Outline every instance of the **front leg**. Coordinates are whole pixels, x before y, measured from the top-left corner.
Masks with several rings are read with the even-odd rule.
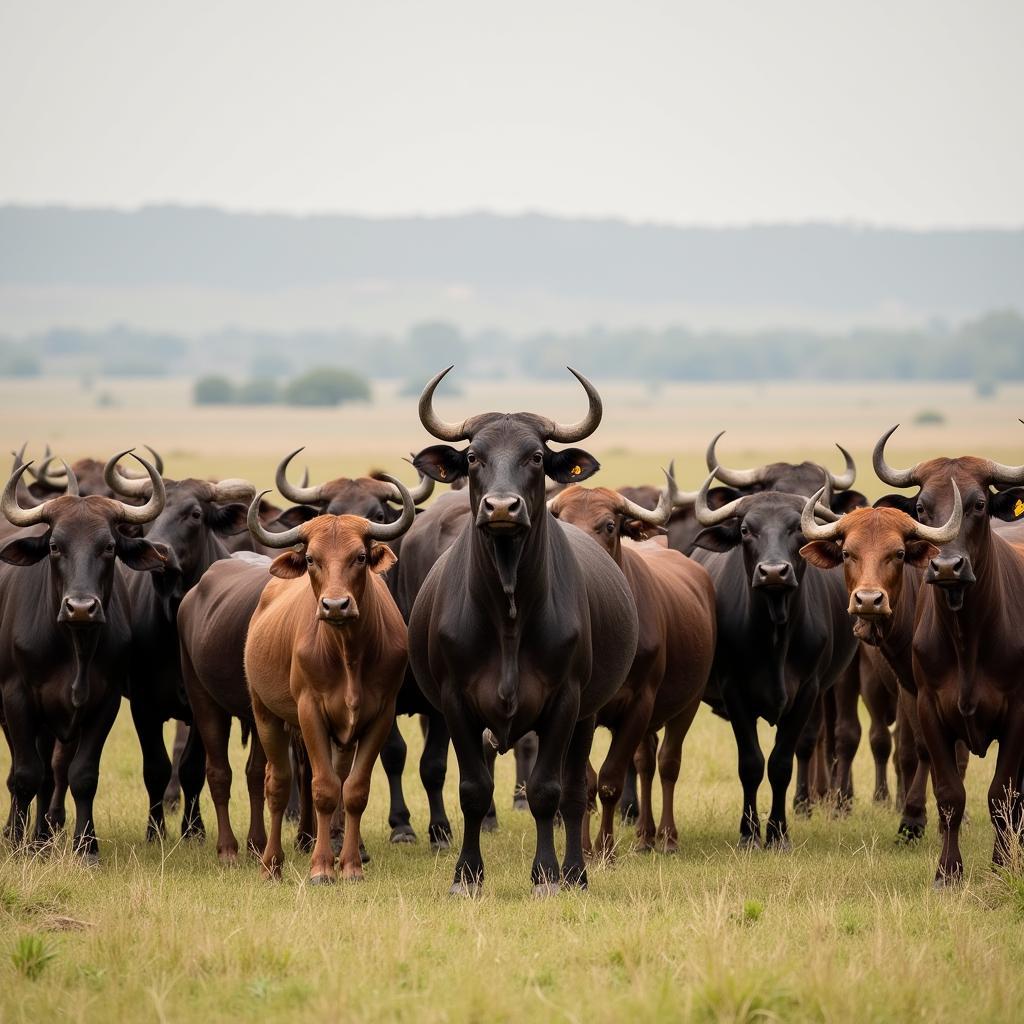
[[[328,884],[335,882],[334,855],[331,843],[331,821],[340,801],[342,786],[334,766],[328,726],[316,701],[304,697],[299,699],[297,712],[311,777],[311,795],[316,817],[316,837],[311,859],[309,880],[311,885]]]
[[[431,850],[446,850],[451,846],[452,831],[445,807],[443,793],[446,777],[450,737],[443,715],[433,708],[425,717],[427,724],[423,750],[420,761],[420,777],[428,798],[429,816],[428,828]]]
[[[458,896],[476,896],[483,890],[484,866],[480,848],[480,835],[482,823],[490,805],[493,793],[493,779],[485,761],[481,742],[482,724],[471,709],[453,691],[451,686],[446,686],[443,693],[445,719],[449,729],[460,771],[459,795],[464,817],[464,830],[462,846],[455,868],[450,894]]]
[[[786,796],[793,771],[794,759],[798,743],[807,731],[807,724],[818,701],[819,691],[816,682],[803,682],[800,686],[792,705],[779,721],[774,747],[768,763],[768,776],[772,791],[772,805],[766,828],[766,845],[785,850],[791,849],[786,818]]]
[[[566,841],[565,855],[562,865],[562,879],[564,885],[587,889],[588,881],[581,839],[587,803],[587,785],[586,778],[596,721],[596,714],[576,722],[564,760],[563,780],[560,807],[565,829]]]
[[[411,825],[411,815],[405,799],[402,781],[407,755],[407,745],[401,733],[396,716],[379,756],[388,781],[389,791],[389,808],[388,823],[391,829],[390,843],[411,843],[416,841],[416,834]]]
[[[187,730],[185,745],[179,764],[179,783],[184,796],[181,826],[181,834],[184,839],[202,841],[206,838],[205,827],[200,810],[200,796],[204,781],[206,754],[201,732],[193,726]]]
[[[99,863],[99,850],[93,818],[93,804],[98,784],[100,760],[104,744],[116,718],[122,698],[118,689],[111,686],[89,722],[82,727],[78,746],[68,771],[69,786],[75,803],[76,817],[74,836],[74,849],[89,863]]]
[[[166,834],[163,796],[171,776],[171,763],[163,740],[163,722],[156,717],[145,704],[145,695],[136,695],[130,701],[130,708],[142,755],[143,765],[143,780],[147,792],[149,806],[146,829],[146,839],[150,842],[163,838]]]
[[[698,699],[690,707],[685,709],[666,724],[664,738],[658,754],[658,769],[662,787],[662,812],[657,837],[667,853],[675,853],[678,848],[678,832],[674,815],[675,787],[681,770],[681,752],[683,743],[695,716],[700,704]]]
[[[653,708],[653,692],[648,699],[634,701],[613,731],[611,744],[598,776],[598,791],[602,810],[597,852],[601,857],[611,860],[614,856],[614,825],[617,806],[621,797],[627,768],[632,761],[636,750],[645,737]],[[651,821],[653,840],[653,817]]]
[[[529,807],[526,791],[527,782],[535,764],[538,750],[538,739],[536,733],[531,731],[519,739],[514,745],[514,753],[516,769],[516,779],[513,800],[513,809],[527,811]]]
[[[742,849],[761,847],[760,822],[757,807],[757,792],[763,777],[765,764],[757,733],[756,719],[748,713],[739,700],[729,698],[732,687],[723,687],[723,693],[737,746],[738,772],[743,792],[743,808],[738,846]]]

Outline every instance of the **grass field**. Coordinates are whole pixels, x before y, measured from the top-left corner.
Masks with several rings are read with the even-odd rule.
[[[930,889],[938,848],[933,810],[927,837],[914,848],[895,844],[896,813],[870,803],[872,771],[866,737],[856,764],[857,799],[851,815],[839,818],[818,808],[810,821],[792,821],[793,853],[735,852],[740,796],[732,731],[703,708],[687,741],[677,801],[682,850],[674,856],[632,853],[626,829],[615,865],[591,868],[591,890],[536,903],[528,897],[534,831],[529,814],[511,811],[512,758],[498,761],[499,833],[483,837],[488,879],[484,898],[466,904],[446,897],[456,854],[388,844],[386,782],[378,766],[363,831],[372,858],[364,884],[318,889],[304,885],[309,859],[291,850],[283,884],[262,883],[252,861],[230,870],[217,865],[212,837],[203,845],[143,843],[145,804],[138,745],[125,707],[105,751],[96,807],[103,865],[87,871],[66,851],[35,859],[0,848],[0,1023],[51,1019],[121,1021],[355,1020],[782,1021],[1020,1021],[1024,1004],[1024,872],[997,876],[988,868],[993,835],[983,800],[995,757],[972,762],[968,774],[969,827],[964,830],[965,885],[939,894]],[[678,456],[680,486],[697,487],[707,438],[727,426],[722,456],[735,465],[773,458],[823,458],[838,468],[832,440],[849,445],[862,469],[861,490],[881,493],[866,460],[876,434],[899,418],[908,423],[892,461],[971,451],[1008,461],[1024,460],[1024,389],[981,402],[966,388],[820,387],[641,388],[617,384],[606,389],[607,420],[588,447],[606,464],[600,483],[649,481],[670,456]],[[0,386],[0,426],[7,445],[49,440],[70,458],[147,442],[164,450],[169,476],[206,473],[247,476],[266,487],[280,454],[305,443],[314,478],[400,465],[399,457],[427,441],[415,420],[415,402],[385,393],[371,406],[332,411],[190,409],[185,383],[118,383],[113,408],[95,409],[94,395],[71,381]],[[570,420],[580,415],[579,393],[567,385],[530,385],[467,385],[465,395],[438,403],[443,416],[489,408],[526,407]],[[407,721],[410,756],[406,786],[416,825],[425,832],[426,804],[415,768],[420,731]],[[235,739],[233,819],[240,835],[246,814],[241,744]],[[457,768],[451,758],[445,798],[458,836]],[[948,422],[933,428],[909,424],[926,407],[946,410]],[[0,744],[0,777],[10,768],[7,748]],[[204,794],[203,817],[212,829],[213,809]],[[599,731],[595,763],[608,742]]]

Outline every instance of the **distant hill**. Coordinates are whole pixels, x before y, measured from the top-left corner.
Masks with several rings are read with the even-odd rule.
[[[228,213],[214,209],[166,207],[127,211],[0,207],[0,290],[15,322],[0,325],[0,331],[21,325],[17,315],[26,294],[38,308],[40,294],[106,296],[87,313],[96,322],[117,318],[120,303],[138,323],[131,294],[164,295],[173,315],[176,293],[202,295],[206,325],[263,317],[255,305],[249,315],[246,296],[287,291],[312,297],[304,306],[293,294],[288,307],[299,320],[318,294],[334,297],[306,321],[342,324],[361,320],[365,297],[383,289],[390,301],[377,301],[366,325],[395,327],[415,316],[451,315],[461,301],[471,321],[523,327],[530,316],[535,327],[603,322],[640,323],[683,317],[687,309],[724,311],[749,320],[761,310],[788,311],[794,320],[828,316],[849,321],[885,317],[961,317],[1000,307],[1024,308],[1024,230],[969,230],[914,231],[828,225],[698,228],[630,224],[611,220],[570,220],[538,215],[507,217],[485,214],[432,218],[381,218]],[[210,296],[231,293],[232,303],[217,303]],[[60,300],[50,314],[59,322]],[[77,317],[72,302],[65,319]],[[339,307],[339,294],[353,313]]]

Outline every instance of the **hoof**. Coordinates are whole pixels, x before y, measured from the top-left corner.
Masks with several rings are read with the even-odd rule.
[[[512,807],[514,811],[520,811],[529,812],[529,802],[525,796],[516,796],[513,800]]]
[[[410,825],[400,825],[392,829],[389,841],[394,844],[409,844],[417,842],[417,837],[415,832]]]
[[[324,873],[319,875],[311,876],[308,880],[308,885],[317,887],[324,886],[329,886],[335,884],[336,879],[328,874]]]
[[[235,849],[218,850],[218,860],[221,865],[227,867],[233,867],[237,865],[238,861],[238,851],[236,847]]]
[[[912,844],[921,840],[925,833],[925,825],[916,823],[902,822],[899,827],[896,838],[897,843]]]
[[[559,894],[561,888],[559,883],[551,882],[543,882],[545,883],[533,884],[531,894],[533,899],[549,899]]]
[[[737,849],[741,851],[761,849],[762,843],[759,835],[752,835],[741,835],[737,843]]]
[[[476,882],[460,882],[453,883],[449,890],[449,896],[458,898],[469,899],[476,899],[483,895],[483,884]]]
[[[498,831],[499,825],[496,817],[487,817],[482,820],[481,829],[482,832],[491,833]]]
[[[430,840],[430,847],[432,851],[439,852],[448,851],[451,847],[451,843],[446,837],[438,837],[440,838]]]

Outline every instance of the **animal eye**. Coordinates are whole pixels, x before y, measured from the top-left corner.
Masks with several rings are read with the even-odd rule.
[[[201,509],[196,508],[191,511],[191,519],[197,520],[201,518]]]
[[[61,554],[59,546],[55,543],[51,543],[49,547],[49,552],[52,557],[57,557]]]
[[[380,522],[384,522],[384,515],[383,511],[378,511],[375,515],[375,521]]]
[[[356,560],[357,564],[365,564],[367,557],[365,552],[361,552],[357,555]]]
[[[539,451],[533,453],[532,457],[532,461],[534,465],[541,465],[543,462],[543,453]]]
[[[984,512],[986,508],[986,501],[983,499],[978,499],[975,503],[975,510],[979,512]]]
[[[895,556],[896,559],[901,561],[905,559],[905,551],[901,549],[901,550],[896,551]]]
[[[467,452],[466,458],[469,465],[474,465],[477,461],[477,457],[475,453],[471,450]]]
[[[113,540],[106,545],[105,550],[105,554],[110,555],[114,553],[115,549],[115,545]]]
[[[307,554],[306,557],[306,562],[308,566],[312,567],[314,563],[314,559],[311,555]]]
[[[850,551],[843,549],[842,554],[843,560],[846,561],[850,559],[851,555]]]
[[[605,527],[606,531],[610,534],[614,532],[615,528],[615,522],[608,522]]]
[[[923,504],[919,502],[916,506],[916,511],[919,518],[924,516],[925,512]]]
[[[750,530],[744,523],[740,528],[740,533],[742,537],[750,537]]]

